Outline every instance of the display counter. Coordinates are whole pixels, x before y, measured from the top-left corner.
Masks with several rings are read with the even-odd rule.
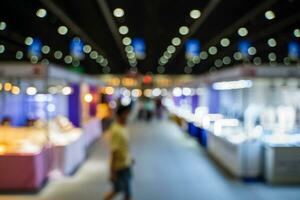
[[[50,148],[44,148],[40,151],[35,153],[17,153],[19,154],[10,153],[4,154],[0,156],[0,190],[38,190],[43,184],[47,179],[51,167],[52,149]]]
[[[265,178],[267,182],[274,184],[280,184],[284,183],[286,184],[295,183],[300,184],[300,134],[286,135],[288,134],[276,134],[278,135],[269,136],[264,139],[264,148],[265,152],[264,153],[265,159],[264,164]]]
[[[207,144],[208,152],[225,168],[233,175],[240,178],[258,178],[261,174],[261,164],[262,166],[261,159],[262,153],[261,142],[258,140],[252,139],[254,140],[238,139],[235,137],[232,139],[216,135],[211,131],[207,131]]]

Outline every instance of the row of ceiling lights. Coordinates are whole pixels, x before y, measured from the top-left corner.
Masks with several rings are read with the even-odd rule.
[[[83,46],[83,51],[85,54],[89,54],[89,57],[103,67],[102,71],[105,73],[109,73],[111,68],[107,65],[109,64],[107,59],[102,55],[96,51],[92,49],[93,48],[89,45],[87,44]],[[78,66],[80,65],[80,61],[76,59],[75,59],[70,55],[66,55],[64,58],[64,62],[67,64],[71,64],[71,62],[74,66]],[[41,8],[36,11],[36,16],[40,18],[43,18],[47,16],[47,10],[43,8]],[[62,35],[66,35],[69,31],[67,27],[63,25],[62,25],[57,28],[57,30],[58,34]],[[63,52],[58,50],[53,53],[55,59],[59,60],[63,58]],[[49,54],[51,49],[48,45],[44,45],[41,50],[45,54]],[[33,43],[33,38],[29,37],[28,36],[25,40],[25,44],[29,46]],[[22,59],[23,55],[23,53],[19,51],[18,51],[16,55],[17,60],[18,59]],[[78,39],[80,38],[76,38],[74,39]]]
[[[125,37],[122,38],[122,42],[125,48],[124,50],[125,50],[129,64],[132,68],[132,69],[136,70],[137,62],[137,60],[136,55],[134,49],[132,45],[132,39],[128,36],[126,36],[129,32],[129,28],[127,26],[123,25],[119,27],[119,33],[123,36]],[[113,14],[116,18],[120,18],[124,17],[125,13],[125,11],[121,8],[116,8],[115,10],[114,8]]]
[[[158,62],[159,65],[157,69],[158,73],[164,73],[165,69],[165,66],[169,61],[172,57],[172,56],[176,51],[176,47],[181,45],[182,41],[180,38],[181,37],[174,37],[171,42],[171,45],[168,46],[166,50],[160,58]],[[190,17],[193,19],[197,19],[201,17],[201,11],[196,9],[190,11]],[[190,31],[188,26],[181,26],[178,31],[181,36],[183,36],[188,35]]]
[[[193,67],[197,64],[199,64],[201,60],[206,60],[210,54],[212,57],[218,53],[218,48],[215,46],[211,46],[212,47],[209,47],[207,53],[206,51],[202,51],[198,57],[193,58],[187,62],[187,66],[185,68],[185,73],[191,73],[192,71],[192,67]],[[223,59],[219,59],[215,60],[215,67],[219,67],[223,65],[228,65],[231,63],[231,59],[229,56],[225,56]],[[241,27],[237,30],[237,34],[241,37],[245,37],[247,36],[249,32],[247,28],[245,27]],[[274,20],[276,17],[275,13],[271,10],[269,10],[265,12],[265,18],[268,20]],[[231,42],[229,38],[222,38],[220,41],[220,45],[225,48],[229,46],[230,46]],[[269,47],[276,47],[277,45],[277,41],[273,38],[269,38],[271,39],[268,39],[267,43]],[[248,50],[249,56],[253,56],[257,53],[257,49],[254,47],[250,47]],[[274,58],[276,58],[276,54],[274,53],[270,53],[268,57],[270,61],[270,62],[274,62]],[[259,57],[255,57],[252,61],[256,64],[261,64],[261,58]],[[236,52],[234,58],[237,60],[241,60],[242,55],[240,52]],[[300,31],[299,29],[295,29],[293,33],[295,37],[299,38],[300,36]],[[287,56],[284,60],[285,61],[289,60]],[[284,62],[287,64],[290,62]]]

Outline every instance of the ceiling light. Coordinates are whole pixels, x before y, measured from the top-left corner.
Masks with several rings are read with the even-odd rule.
[[[50,64],[48,63],[50,63],[48,59],[42,59],[41,63],[46,66]]]
[[[241,60],[243,57],[242,53],[240,52],[235,52],[233,56],[235,60]]]
[[[92,51],[92,47],[89,45],[84,45],[83,49],[84,53],[88,54],[89,53]]]
[[[135,54],[136,53],[131,52],[127,53],[127,55],[128,59],[132,59],[135,58]]]
[[[33,42],[33,38],[31,37],[26,37],[24,42],[25,42],[26,45],[30,46]]]
[[[223,38],[220,42],[221,46],[226,47],[228,47],[230,44],[230,40],[227,38]]]
[[[7,25],[6,24],[6,23],[2,21],[1,23],[0,21],[0,29],[1,31],[5,30]]]
[[[216,59],[214,63],[216,67],[221,67],[223,65],[223,61],[221,59],[217,59],[217,61]]]
[[[134,48],[131,46],[127,46],[126,45],[125,50],[127,53],[134,52]]]
[[[240,29],[239,27],[238,34],[242,37],[244,37],[248,35],[248,31],[245,27],[241,27]]]
[[[125,13],[123,9],[121,8],[116,8],[113,12],[113,14],[114,16],[119,18],[124,16]]]
[[[193,56],[192,61],[193,63],[198,64],[199,64],[201,60],[200,57],[201,56]]]
[[[31,63],[36,64],[37,64],[38,60],[39,60],[37,56],[31,56],[30,59]]]
[[[209,54],[213,55],[217,54],[218,51],[216,47],[215,46],[211,46],[213,47],[210,47],[208,51],[209,53]]]
[[[270,38],[268,41],[268,45],[271,47],[276,47],[277,45],[277,43],[275,39],[274,38]]]
[[[123,35],[124,35],[128,34],[129,30],[127,26],[121,26],[119,29],[119,33]]]
[[[125,37],[125,39],[124,37],[122,41],[125,46],[131,45],[132,41],[130,37]]]
[[[90,58],[93,59],[97,59],[98,55],[99,54],[95,51],[92,51],[90,54]]]
[[[24,55],[22,51],[17,51],[16,54],[16,59],[20,60],[21,59],[22,59]]]
[[[41,8],[37,10],[36,15],[36,16],[40,18],[44,18],[47,14],[47,11],[45,9]]]
[[[291,63],[291,61],[289,57],[285,57],[283,61],[285,65],[290,65]]]
[[[223,62],[225,65],[229,65],[231,62],[231,58],[228,56],[227,56],[223,58]]]
[[[0,54],[4,53],[5,51],[5,46],[4,45],[0,45]]]
[[[167,52],[171,53],[171,54],[175,53],[176,49],[173,45],[171,45],[167,47]]]
[[[157,72],[161,74],[165,72],[165,67],[161,66],[160,66],[158,67],[157,68]]]
[[[187,65],[189,67],[194,67],[195,65],[192,60],[188,60]]]
[[[260,57],[256,57],[253,59],[253,63],[256,65],[260,65],[262,62],[262,61]]]
[[[206,51],[202,51],[200,54],[200,58],[203,60],[206,60],[208,57],[208,53]]]
[[[275,53],[273,52],[271,53],[269,53],[268,56],[269,60],[272,61],[276,61],[277,57]]]
[[[60,35],[66,35],[68,32],[68,28],[65,26],[60,26],[57,30]]]
[[[257,52],[256,48],[254,47],[250,47],[248,50],[249,55],[253,55],[252,56],[256,54]]]
[[[177,37],[176,37],[172,39],[172,44],[175,46],[179,46],[181,43],[181,39]]]
[[[167,50],[166,52],[164,52],[163,56],[168,59],[170,59],[172,57],[171,52],[170,54]]]
[[[50,47],[46,45],[42,47],[42,51],[44,54],[48,54],[50,51]]]
[[[179,30],[179,33],[182,35],[187,35],[189,32],[189,28],[186,26],[181,26]]]
[[[190,13],[190,17],[194,19],[196,19],[200,18],[201,14],[202,13],[198,10],[192,10]]]
[[[106,59],[105,58],[101,64],[103,67],[107,67],[108,63],[108,60]]]
[[[295,29],[294,32],[294,36],[299,38],[300,36],[300,29]]]
[[[60,51],[55,51],[54,53],[54,57],[57,59],[61,59],[63,57],[63,53]]]
[[[67,56],[66,55],[64,59],[65,63],[69,64],[72,63],[73,59],[72,56],[68,55]]]
[[[102,71],[103,71],[104,74],[106,74],[110,73],[111,70],[110,67],[103,67]]]
[[[99,54],[96,60],[96,62],[100,64],[104,61],[104,57],[100,55]]]
[[[158,63],[163,65],[167,63],[168,61],[168,59],[164,57],[161,57],[159,61],[160,62]]]
[[[275,18],[276,17],[274,12],[270,10],[268,11],[266,11],[265,14],[266,19],[271,20]]]
[[[184,72],[187,74],[193,73],[192,72],[192,68],[187,66],[184,68]]]

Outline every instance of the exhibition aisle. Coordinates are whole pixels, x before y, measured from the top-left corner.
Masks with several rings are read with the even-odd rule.
[[[193,139],[188,138],[177,126],[170,122],[166,121],[162,122],[154,121],[148,124],[141,122],[131,125],[132,137],[131,135],[132,150],[137,163],[134,169],[135,178],[133,187],[135,200],[164,200],[168,199],[177,200],[193,200],[197,199],[214,200],[225,199],[232,200],[247,199],[253,199],[262,200],[267,199],[278,200],[285,199],[294,200],[299,199],[300,190],[300,186],[272,186],[261,183],[253,183],[247,184],[231,178],[216,165]],[[0,195],[0,200],[70,200],[80,200],[84,199],[95,200],[100,200],[102,195],[109,187],[106,180],[107,176],[107,145],[105,141],[101,141],[94,145],[87,161],[77,172],[74,176],[68,177],[58,180],[50,181],[38,194],[18,195]]]

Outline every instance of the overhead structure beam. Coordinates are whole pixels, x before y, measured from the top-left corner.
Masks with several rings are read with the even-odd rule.
[[[48,10],[49,10],[55,15],[67,26],[72,30],[72,32],[82,38],[84,41],[90,45],[97,51],[104,55],[106,55],[103,50],[99,46],[85,31],[81,29],[81,27],[72,20],[66,13],[51,0],[40,0],[45,6]]]
[[[265,11],[269,8],[274,4],[280,0],[267,0],[269,1],[265,1],[253,9],[241,18],[228,27],[224,30],[218,34],[204,45],[202,49],[206,49],[213,45],[217,44],[220,40],[220,39],[233,33],[239,28],[261,13]]]
[[[125,62],[127,62],[127,58],[125,53],[123,43],[122,44],[122,39],[118,31],[118,28],[115,22],[111,11],[105,0],[96,0],[97,3],[99,8],[101,11],[111,32],[113,35],[113,37],[117,45],[121,55]]]
[[[223,0],[211,0],[204,10],[203,14],[202,15],[199,19],[194,22],[190,28],[189,34],[188,34],[181,39],[182,41],[180,45],[178,46],[176,51],[172,57],[170,61],[170,62],[178,55],[180,51],[183,47],[186,41],[194,35],[200,28],[204,23],[206,20],[214,10],[222,1]]]

